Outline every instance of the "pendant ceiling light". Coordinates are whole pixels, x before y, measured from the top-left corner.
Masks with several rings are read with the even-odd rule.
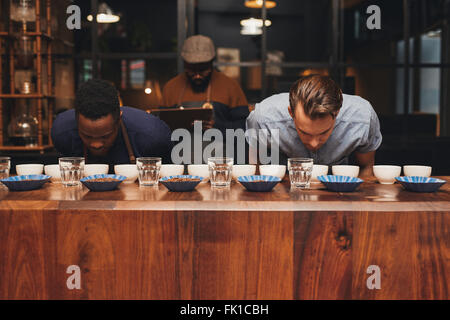
[[[250,19],[245,19],[240,21],[242,28],[240,33],[243,35],[261,35],[262,33],[263,21],[262,19],[248,18]],[[265,20],[265,26],[268,27],[272,24],[270,20]]]
[[[263,2],[263,0],[248,0],[246,1],[245,2],[245,6],[251,8],[262,8]],[[266,1],[266,8],[269,9],[273,8],[276,6],[276,2],[274,1]]]
[[[99,23],[115,23],[119,21],[120,17],[117,15],[113,14],[113,12],[111,8],[105,3],[101,3],[98,8],[97,21]],[[93,21],[93,16],[88,14],[87,19],[87,20],[91,22]]]

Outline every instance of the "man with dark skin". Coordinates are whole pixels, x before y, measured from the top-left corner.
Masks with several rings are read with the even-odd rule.
[[[87,146],[89,153],[96,157],[104,157],[113,144],[119,131],[118,120],[115,120],[111,114],[97,120],[92,120],[80,114],[78,117],[78,133],[85,146]]]
[[[138,109],[127,107],[121,107],[116,89],[108,81],[98,80],[90,80],[80,86],[75,98],[75,110],[69,110],[58,115],[53,124],[52,131],[52,138],[56,149],[64,156],[84,156],[87,162],[115,164],[133,163],[137,157],[148,156],[162,157],[164,162],[170,163],[170,156],[172,145],[171,132],[165,123],[158,118]]]
[[[200,35],[196,35],[186,39],[183,45],[181,55],[184,62],[184,72],[171,79],[164,87],[163,92],[163,107],[205,108],[214,110],[214,118],[207,122],[203,122],[203,129],[216,128],[225,132],[226,129],[232,129],[245,128],[245,120],[249,113],[247,100],[241,88],[238,83],[221,72],[214,69],[213,65],[213,61],[215,57],[215,50],[214,45],[211,39],[205,36]]]
[[[213,65],[211,60],[210,62],[194,64],[184,61],[184,69],[187,76],[189,80],[194,92],[204,92],[207,88],[209,82],[211,78],[211,74],[213,69]]]

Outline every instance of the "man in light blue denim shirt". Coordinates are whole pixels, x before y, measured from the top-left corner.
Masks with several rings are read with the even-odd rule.
[[[360,176],[373,175],[372,166],[374,165],[375,153],[382,141],[378,117],[369,102],[360,97],[342,94],[341,89],[330,77],[318,75],[310,75],[299,80],[293,85],[289,93],[276,94],[255,105],[255,110],[251,112],[246,121],[246,129],[265,129],[269,132],[275,129],[279,130],[280,163],[287,161],[282,158],[304,157],[313,158],[315,164],[335,165],[340,164],[348,164],[349,156],[353,154],[357,163],[361,167]],[[257,141],[255,136],[247,134],[246,138],[251,148],[255,148]]]

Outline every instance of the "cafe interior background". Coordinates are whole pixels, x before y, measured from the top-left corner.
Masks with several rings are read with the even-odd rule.
[[[450,175],[448,160],[450,156],[450,29],[450,0],[291,0],[261,1],[229,0],[128,0],[0,0],[0,154],[12,157],[12,168],[21,163],[56,163],[58,155],[52,147],[48,134],[52,119],[60,112],[73,107],[76,89],[83,82],[94,77],[112,81],[120,93],[124,105],[148,110],[160,107],[162,89],[167,81],[184,69],[179,55],[184,38],[197,33],[211,37],[217,49],[215,67],[238,81],[247,97],[250,111],[256,103],[273,94],[288,91],[293,82],[303,75],[314,73],[329,74],[339,83],[345,93],[359,95],[371,103],[380,119],[383,142],[376,155],[376,164],[425,164],[433,166],[433,175]],[[66,23],[71,14],[66,11],[71,4],[81,8],[81,30],[68,30]],[[368,29],[367,22],[373,12],[366,12],[371,5],[379,6],[381,17],[381,29]],[[29,14],[18,18],[17,9],[25,3],[31,7]]]

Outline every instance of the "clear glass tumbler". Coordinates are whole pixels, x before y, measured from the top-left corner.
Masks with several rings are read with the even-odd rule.
[[[139,174],[139,182],[141,186],[154,186],[158,185],[159,178],[162,161],[161,157],[140,157],[136,159],[136,162]]]
[[[211,187],[229,187],[231,183],[232,176],[233,158],[227,157],[212,157],[208,159],[208,165]]]
[[[10,157],[0,157],[0,180],[3,179],[5,179],[9,177],[10,167],[11,166],[10,161]]]
[[[66,187],[73,186],[77,186],[81,185],[80,180],[83,176],[84,171],[85,159],[82,157],[64,157],[59,159],[59,164],[61,175],[61,180],[62,184]]]
[[[308,189],[310,186],[310,182],[312,173],[313,165],[313,159],[309,158],[288,158],[288,166],[290,182],[292,187],[303,189]]]

